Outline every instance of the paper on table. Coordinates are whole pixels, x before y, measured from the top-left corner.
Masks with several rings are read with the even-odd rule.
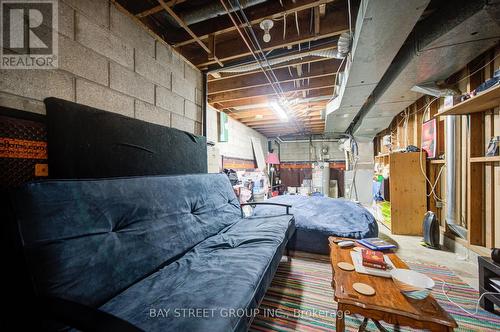
[[[366,274],[378,276],[382,277],[391,278],[390,270],[394,268],[394,266],[392,262],[388,256],[384,254],[384,259],[387,265],[387,270],[365,267],[362,263],[362,257],[360,252],[351,251],[351,256],[356,272]]]

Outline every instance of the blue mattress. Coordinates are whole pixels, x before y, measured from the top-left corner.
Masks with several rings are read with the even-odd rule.
[[[289,243],[289,249],[324,254],[329,254],[328,239],[329,236],[337,236],[358,239],[378,236],[378,226],[376,221],[372,214],[364,207],[354,202],[343,199],[334,199],[326,197],[290,195],[273,197],[265,202],[272,202],[292,205],[291,211],[295,218],[296,231]],[[262,205],[256,207],[254,214],[259,216],[264,215],[271,215],[276,212],[276,207],[270,206]]]

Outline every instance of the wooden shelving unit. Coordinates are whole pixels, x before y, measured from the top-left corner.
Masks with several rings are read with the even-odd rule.
[[[471,157],[469,161],[472,163],[485,163],[496,162],[500,162],[500,156],[487,156],[483,157]]]
[[[451,108],[445,110],[437,114],[438,116],[459,115],[470,115],[469,151],[467,167],[467,181],[470,185],[467,195],[467,221],[468,237],[467,241],[470,248],[475,247],[488,248],[493,246],[495,236],[491,233],[494,226],[485,223],[485,217],[484,212],[485,206],[484,197],[485,193],[484,178],[487,166],[491,166],[500,161],[500,156],[484,156],[485,134],[484,112],[494,109],[500,105],[500,85],[495,86]]]
[[[421,162],[425,173],[426,163],[424,154],[419,152],[401,153],[382,154],[375,157],[379,163],[389,166],[389,192],[391,223],[383,223],[390,229],[392,234],[411,235],[422,235],[422,223],[423,217],[427,211],[426,181],[420,167]]]
[[[473,97],[450,108],[438,113],[437,116],[456,115],[465,115],[479,112],[483,112],[490,109],[497,107],[500,103],[500,85],[496,85],[496,86],[484,91]]]

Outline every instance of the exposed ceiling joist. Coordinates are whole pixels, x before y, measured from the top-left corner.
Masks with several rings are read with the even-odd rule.
[[[268,7],[260,7],[255,10],[249,9],[247,15],[251,24],[256,25],[265,19],[271,19],[281,17],[285,15],[293,14],[295,12],[301,11],[317,7],[319,9],[319,5],[323,5],[336,1],[334,0],[321,0],[317,1],[303,0],[295,0],[294,2],[286,3],[283,8],[277,4],[268,4]],[[229,24],[225,21],[221,21],[221,24],[207,24],[205,23],[203,27],[198,28],[197,25],[193,25],[192,29],[196,32],[200,28],[200,34],[199,38],[203,40],[209,38],[210,35],[218,35],[236,31],[236,27]],[[174,47],[181,47],[195,42],[194,38],[178,42],[174,44]],[[243,28],[243,24],[238,27]]]
[[[276,94],[271,86],[260,86],[258,87],[254,87],[242,90],[231,91],[210,95],[209,96],[209,103],[218,103],[243,99],[253,98],[263,96],[272,96]],[[294,84],[294,82],[290,82],[282,83],[281,86],[282,90],[286,93],[300,92],[305,91],[321,89],[335,86],[334,85],[334,75],[333,75],[310,79],[309,83],[299,86]]]
[[[308,67],[304,65],[302,69],[303,73],[300,77],[295,67],[291,67],[274,70],[274,74],[279,82],[283,83],[326,76],[334,76],[338,68],[338,64],[336,68],[334,59],[319,65],[311,66],[309,73],[308,71]],[[236,79],[212,81],[208,83],[208,87],[210,95],[218,93],[251,88],[261,86],[268,86],[269,83],[263,73],[256,73],[251,75],[241,76]]]
[[[221,65],[219,66],[223,66],[222,62],[213,54],[209,47],[202,42],[196,35],[184,22],[164,1],[165,0],[157,0],[161,7],[180,25],[198,44],[207,53],[214,63]]]
[[[254,97],[253,99],[239,100],[235,100],[221,103],[216,107],[217,109],[232,108],[252,105],[261,104],[267,104],[271,100],[266,96],[259,97]],[[324,88],[322,89],[314,90],[307,92],[307,98],[304,98],[298,101],[298,103],[307,103],[309,98],[318,98],[323,97],[327,100],[330,98],[325,96],[333,96],[333,88]]]
[[[139,13],[135,15],[136,17],[140,19],[154,14],[162,11],[163,9],[162,5],[158,5],[153,7],[152,8]],[[184,2],[188,0],[170,0],[172,1],[167,1],[166,4],[170,7],[172,7],[176,5]]]
[[[294,20],[286,25],[287,36],[283,41],[283,26],[278,24],[272,31],[271,35],[273,36],[270,42],[262,45],[263,51],[266,52],[277,49],[284,48],[317,40],[338,36],[344,32],[348,31],[347,16],[345,10],[329,11],[323,20],[320,30],[319,35],[315,34],[314,31],[309,31],[310,15],[305,15],[298,20],[300,30],[298,34]],[[230,37],[229,35],[223,40],[217,42],[217,47],[218,51],[217,55],[220,60],[224,62],[250,56],[251,54],[244,46],[243,42],[236,34],[232,33]],[[181,48],[178,49],[184,54],[191,58],[193,63],[200,68],[204,68],[215,63],[214,61],[207,61],[206,57],[193,50]],[[260,27],[254,27],[254,31],[259,31]]]

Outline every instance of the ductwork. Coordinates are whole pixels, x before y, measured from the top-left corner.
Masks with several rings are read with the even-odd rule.
[[[431,16],[419,22],[412,33],[395,58],[393,62],[361,109],[348,130],[358,137],[373,138],[376,133],[388,127],[395,115],[399,113],[418,99],[422,94],[410,90],[415,86],[428,82],[434,82],[445,79],[462,68],[480,54],[495,45],[500,39],[500,28],[499,23],[500,1],[475,0],[459,0],[457,1],[441,1],[440,5]]]
[[[197,10],[179,15],[182,20],[188,25],[190,25],[208,20],[226,14],[226,12],[224,8],[219,1],[214,1],[206,5],[197,8]],[[243,8],[247,8],[259,4],[263,3],[267,0],[238,0]],[[169,23],[177,27],[180,27],[175,20],[171,19]]]
[[[337,96],[327,105],[325,132],[345,132],[356,115],[381,79],[399,50],[421,16],[430,0],[362,0],[360,6],[354,30],[354,38],[351,53],[347,58],[345,74],[339,82],[340,88],[337,92]],[[346,44],[347,42],[339,42],[339,49]]]
[[[313,51],[300,53],[268,60],[269,65],[273,66],[298,59],[310,56],[322,57],[332,59],[338,59],[338,54],[335,48],[330,49]],[[259,63],[254,62],[253,63],[246,65],[224,68],[209,72],[211,73],[241,73],[255,70],[260,69]]]

